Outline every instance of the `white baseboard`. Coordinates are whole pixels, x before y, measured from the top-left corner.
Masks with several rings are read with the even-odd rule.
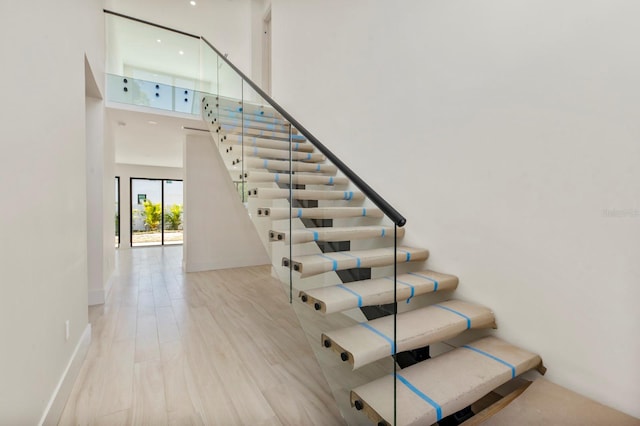
[[[88,294],[88,305],[92,306],[104,304],[108,296],[113,284],[114,278],[114,274],[112,274],[107,281],[104,289],[89,289]]]
[[[91,340],[91,324],[88,323],[60,379],[38,424],[39,426],[48,425],[57,425],[63,410],[65,406],[88,350]]]

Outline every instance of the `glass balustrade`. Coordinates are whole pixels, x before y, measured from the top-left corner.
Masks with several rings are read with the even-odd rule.
[[[406,263],[418,254],[401,246],[399,242],[404,232],[348,178],[343,164],[333,164],[307,136],[307,132],[288,121],[251,83],[203,40],[199,40],[198,78],[185,87],[115,74],[107,75],[108,101],[148,107],[188,114],[200,114],[229,173],[231,183],[238,191],[238,202],[243,203],[272,262],[273,272],[282,282],[285,297],[289,298],[322,371],[321,376],[300,365],[300,381],[311,389],[318,384],[330,388],[346,424],[395,424],[395,386],[383,390],[386,407],[370,407],[357,390],[379,378],[386,377],[395,383],[395,376],[401,354],[396,354],[398,329],[396,318],[397,307],[412,299],[414,289],[411,283],[399,281],[396,274],[408,271]],[[337,423],[341,420],[328,418],[317,422]]]

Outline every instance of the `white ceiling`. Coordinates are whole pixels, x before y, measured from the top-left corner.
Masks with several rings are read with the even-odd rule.
[[[107,126],[109,126],[115,142],[115,159],[116,163],[132,164],[167,167],[183,167],[183,145],[187,134],[202,134],[203,132],[191,130],[182,130],[183,126],[202,129],[206,129],[205,123],[200,119],[192,119],[124,109],[107,108]]]

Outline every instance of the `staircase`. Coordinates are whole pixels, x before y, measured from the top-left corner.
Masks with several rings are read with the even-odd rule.
[[[293,302],[345,418],[349,424],[422,425],[445,421],[452,425],[472,414],[469,406],[497,388],[533,368],[544,374],[541,357],[491,336],[489,331],[496,328],[496,319],[490,308],[455,298],[453,294],[459,284],[456,276],[431,270],[425,266],[430,253],[424,248],[401,245],[406,230],[394,223],[333,164],[273,108],[254,95],[254,102],[213,96],[203,96],[202,112],[222,156],[274,265],[274,270],[295,298]],[[441,354],[431,359],[430,348],[439,344]]]

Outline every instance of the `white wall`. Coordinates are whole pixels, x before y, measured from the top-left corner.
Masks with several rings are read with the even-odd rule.
[[[120,13],[186,32],[194,35],[203,36],[223,53],[228,53],[231,60],[247,75],[251,75],[251,57],[250,0],[218,1],[198,1],[196,7],[190,6],[189,1],[159,0],[150,1],[146,0],[105,0],[105,9]]]
[[[638,113],[640,58],[637,54],[639,2],[631,0],[557,1],[550,0],[465,2],[457,0],[415,0],[402,2],[317,0],[273,0],[273,91],[276,99],[408,218],[407,242],[427,246],[432,252],[430,267],[459,275],[461,282],[457,296],[493,307],[499,324],[498,335],[541,354],[549,369],[547,378],[635,416],[640,416],[640,309],[636,306],[640,297],[640,167],[640,122]],[[604,209],[623,209],[622,217],[607,217]]]
[[[0,182],[12,184],[0,186],[2,237],[0,247],[0,343],[0,424],[36,424],[42,419],[78,344],[87,329],[87,278],[85,121],[84,53],[98,76],[103,72],[102,14],[100,1],[63,0],[59,2],[0,2],[0,49],[8,60],[0,68],[0,77],[4,102],[0,102],[0,124],[3,153],[0,157]],[[65,340],[65,320],[70,320],[70,339]]]
[[[131,247],[130,227],[131,209],[130,178],[136,178],[166,179],[173,180],[180,180],[184,179],[183,168],[169,167],[148,166],[125,164],[115,163],[115,175],[120,177],[120,249],[127,249]]]
[[[190,272],[256,265],[271,264],[270,260],[247,213],[234,186],[225,165],[209,135],[188,135],[185,144],[185,226],[184,261],[185,271]]]

